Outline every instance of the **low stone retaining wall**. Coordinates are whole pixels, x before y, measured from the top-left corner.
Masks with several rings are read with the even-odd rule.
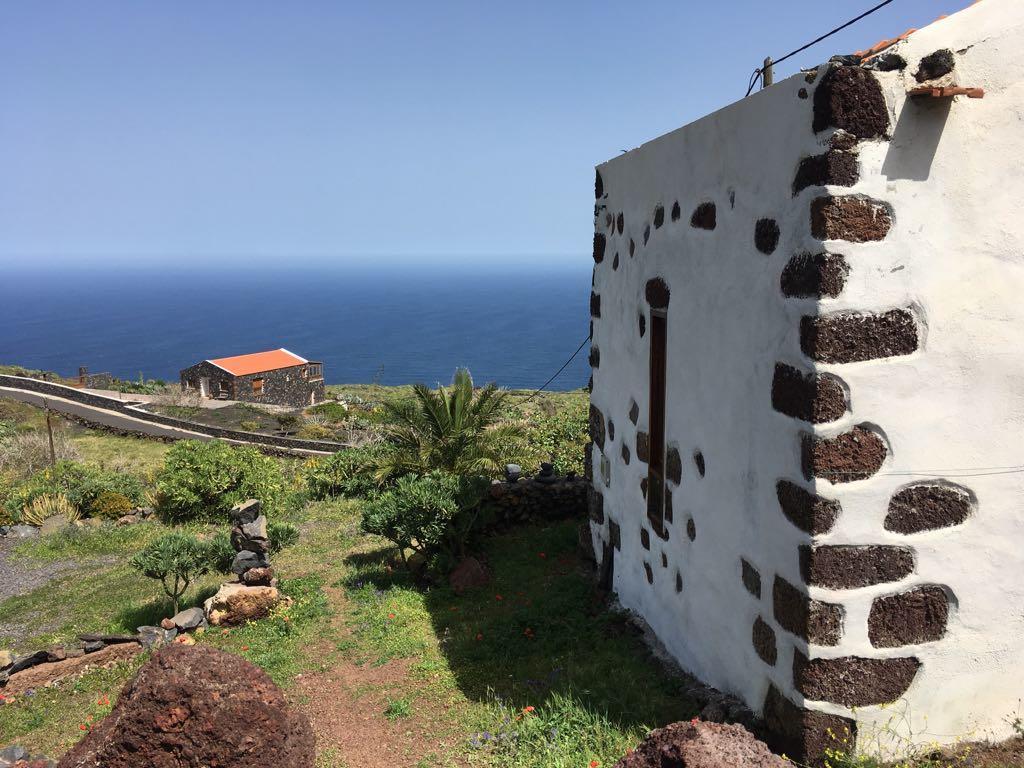
[[[0,386],[56,397],[128,416],[139,420],[205,435],[211,437],[273,448],[332,453],[350,446],[342,443],[261,434],[221,428],[150,412],[132,404],[65,386],[31,378],[0,375]],[[125,429],[129,433],[151,437],[144,432]],[[101,425],[89,425],[116,431],[116,429]]]
[[[570,518],[585,519],[587,512],[587,482],[584,478],[570,477],[554,477],[547,481],[525,476],[512,483],[497,480],[492,483],[489,496],[482,504],[482,510],[489,519],[485,521],[491,525],[502,526],[532,520],[554,520]]]

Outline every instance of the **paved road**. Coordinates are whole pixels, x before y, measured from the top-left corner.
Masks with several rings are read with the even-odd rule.
[[[245,441],[216,438],[204,433],[152,422],[123,413],[54,396],[8,387],[0,387],[0,396],[14,399],[40,407],[47,406],[55,411],[78,417],[91,422],[115,428],[157,437],[178,440],[194,440],[209,441],[215,439],[221,439],[228,443],[245,444]],[[330,455],[330,451],[318,451],[306,449],[293,448],[287,450],[292,453],[311,456],[320,455]]]

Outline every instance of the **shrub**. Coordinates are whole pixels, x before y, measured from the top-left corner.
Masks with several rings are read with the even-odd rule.
[[[240,428],[244,431],[249,432],[258,432],[260,425],[258,421],[252,420],[244,420],[239,423]]]
[[[298,423],[298,416],[291,414],[280,414],[275,416],[277,422],[281,431],[285,433],[289,433],[295,428]]]
[[[585,447],[589,439],[588,416],[589,400],[585,397],[563,398],[558,405],[546,400],[540,400],[523,415],[526,426],[526,440],[510,442],[506,448],[506,454],[513,463],[520,464],[528,472],[535,472],[541,462],[550,461],[555,467],[555,471],[560,474],[571,472],[583,475]]]
[[[21,512],[21,522],[30,525],[39,526],[50,517],[57,516],[63,517],[67,523],[72,523],[80,518],[80,514],[77,508],[63,495],[59,494],[45,494],[34,498]]]
[[[16,487],[9,496],[5,505],[10,513],[15,515],[39,496],[49,494],[61,494],[66,496],[73,506],[82,511],[89,511],[99,495],[105,492],[115,492],[127,497],[133,506],[142,503],[145,493],[142,483],[136,476],[127,473],[104,470],[97,467],[68,461],[64,461],[35,473],[24,483]]]
[[[134,507],[131,500],[123,494],[115,491],[102,491],[91,504],[88,511],[91,517],[107,519],[116,519],[129,514]]]
[[[164,535],[148,544],[131,558],[130,563],[134,568],[147,577],[159,580],[165,592],[172,602],[174,614],[178,612],[180,600],[191,584],[200,576],[208,572],[211,564],[211,553],[209,545],[200,542],[193,536],[175,531]]]
[[[208,542],[208,548],[211,570],[227,574],[236,554],[231,542],[229,534],[224,531],[220,531]],[[299,535],[298,528],[290,523],[278,522],[269,522],[267,528],[269,546],[271,556],[297,542]]]
[[[363,531],[384,537],[396,545],[405,557],[404,550],[410,549],[428,556],[440,553],[449,564],[464,554],[465,544],[472,530],[483,493],[488,484],[486,478],[470,478],[435,472],[420,477],[409,475],[399,478],[395,486],[369,502],[364,506],[361,524]]]
[[[307,412],[312,415],[320,416],[326,419],[328,423],[337,423],[344,422],[350,415],[348,407],[342,403],[334,402],[325,402],[309,408]]]
[[[280,503],[284,488],[284,482],[278,463],[253,447],[233,447],[219,441],[204,442],[184,441],[175,444],[167,454],[164,467],[157,477],[158,508],[163,518],[173,523],[195,520],[213,522],[227,520],[230,508],[249,498],[259,499],[268,513],[275,511]]]
[[[318,500],[339,496],[357,497],[373,495],[379,488],[369,470],[382,448],[378,446],[342,450],[329,457],[310,460],[304,466],[302,472],[307,493],[310,498]]]
[[[310,423],[302,426],[297,433],[298,437],[311,440],[330,440],[334,438],[334,433],[329,427],[320,424]]]

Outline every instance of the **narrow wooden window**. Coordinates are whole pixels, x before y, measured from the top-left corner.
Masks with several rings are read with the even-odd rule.
[[[650,451],[648,467],[648,517],[654,530],[662,535],[664,519],[665,425],[666,393],[667,322],[665,309],[652,309],[650,320],[649,418],[649,445]]]
[[[253,394],[258,396],[263,394],[264,381],[261,377],[252,381]]]

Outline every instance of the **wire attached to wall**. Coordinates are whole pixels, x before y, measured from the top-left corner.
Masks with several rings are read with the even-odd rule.
[[[778,59],[771,60],[771,66],[781,63],[811,47],[872,14],[893,2],[895,0],[886,0],[873,7],[863,13]],[[757,83],[764,76],[764,67],[758,67],[752,74],[747,89],[746,96],[750,95]]]
[[[589,334],[581,343],[577,349],[568,359],[544,384],[525,399],[523,403],[528,402],[536,397],[550,385],[558,375],[562,373],[579,353],[587,344],[590,340]]]

